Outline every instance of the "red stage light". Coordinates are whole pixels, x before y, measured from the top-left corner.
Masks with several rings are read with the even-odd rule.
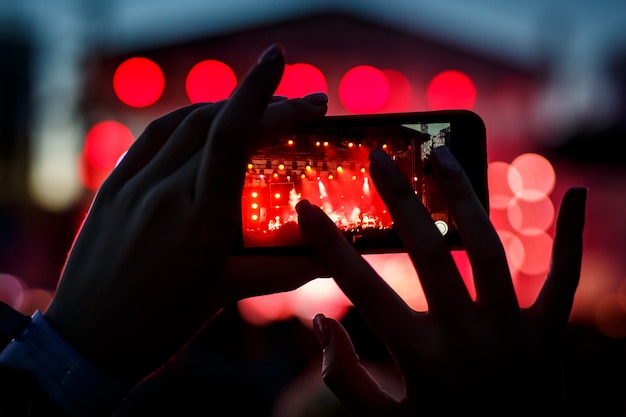
[[[328,93],[327,81],[323,73],[316,67],[310,64],[304,63],[297,63],[295,64],[287,64],[281,81],[275,92],[276,95],[292,98],[299,98],[311,93],[320,92]]]
[[[104,121],[96,124],[88,131],[85,140],[85,152],[88,162],[99,168],[111,170],[115,167],[119,159],[133,142],[134,138],[130,130],[121,123],[113,121]]]
[[[529,234],[536,233],[540,231],[547,231],[554,221],[555,217],[555,209],[553,203],[546,194],[543,198],[535,200],[526,200],[516,197],[511,199],[507,208],[508,219],[511,226],[516,232]]]
[[[339,86],[339,97],[343,106],[350,112],[359,114],[380,112],[388,102],[390,95],[390,85],[388,80],[384,73],[378,69],[371,66],[361,65],[351,69],[341,78]]]
[[[525,153],[515,158],[511,163],[511,167],[515,169],[519,174],[522,180],[521,182],[510,186],[516,195],[526,200],[538,200],[543,199],[545,195],[549,195],[554,190],[556,174],[553,167],[549,161],[544,157],[538,154],[532,153]]]
[[[455,70],[448,70],[439,73],[432,79],[427,88],[427,100],[432,110],[453,109],[471,109],[475,103],[476,97],[476,89],[474,83],[470,77],[461,71]]]
[[[524,256],[523,261],[519,266],[520,271],[530,275],[543,275],[549,270],[551,250],[553,242],[552,237],[545,232],[539,231],[530,234],[520,233],[517,235],[524,247]]]
[[[521,182],[522,181],[518,171],[511,168],[509,163],[501,161],[493,161],[488,164],[488,178],[490,205],[491,209],[506,209],[514,195],[511,184],[520,184],[518,188],[522,188]]]
[[[165,84],[164,76],[160,67],[154,62],[146,58],[138,57],[133,57],[121,63],[116,70],[113,77],[113,88],[118,98],[124,103],[132,107],[145,107],[150,105],[157,101],[161,96],[163,92]]]
[[[113,121],[104,121],[96,124],[88,131],[85,138],[83,151],[81,157],[81,178],[83,185],[92,190],[96,190],[115,167],[120,159],[134,141],[134,137],[129,129],[121,123]]]
[[[389,98],[384,107],[383,112],[390,113],[407,111],[409,108],[412,96],[412,92],[410,82],[404,74],[396,70],[388,69],[381,70],[389,82],[390,88]]]
[[[203,102],[216,102],[228,98],[231,93],[237,85],[237,80],[234,71],[226,64],[217,60],[206,60],[198,63],[190,70],[187,76],[185,85],[187,96],[192,103]]]
[[[304,95],[316,92],[323,92],[327,94],[328,90],[326,78],[321,70],[311,64],[303,63],[296,63],[291,66],[296,70],[297,70],[303,82],[304,89],[301,93]]]

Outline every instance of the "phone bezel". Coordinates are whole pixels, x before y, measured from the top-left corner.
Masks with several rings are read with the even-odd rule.
[[[329,130],[358,126],[380,126],[404,124],[433,123],[450,123],[452,139],[449,147],[468,176],[477,197],[487,212],[489,211],[489,200],[487,170],[487,160],[486,129],[483,121],[477,113],[467,110],[438,110],[440,111],[395,113],[356,115],[341,115],[327,116],[296,131],[297,132],[307,131],[311,128]],[[240,223],[239,231],[234,250],[234,255],[265,255],[269,256],[284,255],[297,255],[310,254],[311,250],[308,245],[249,247],[244,247],[241,213],[239,213]],[[356,249],[363,254],[397,253],[406,252],[396,232],[388,241],[388,245]],[[452,250],[463,250],[463,245],[457,230],[453,229],[444,237]]]

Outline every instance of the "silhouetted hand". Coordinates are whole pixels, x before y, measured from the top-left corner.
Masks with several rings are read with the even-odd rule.
[[[304,201],[297,206],[300,227],[305,237],[323,262],[328,265],[336,282],[371,327],[386,345],[403,377],[405,391],[403,398],[395,398],[381,388],[359,361],[348,334],[339,322],[319,315],[314,318],[314,327],[323,350],[322,376],[326,384],[354,416],[416,416],[476,414],[481,415],[558,415],[563,413],[563,388],[560,349],[580,275],[586,188],[571,188],[564,196],[558,217],[550,270],[543,287],[533,305],[522,310],[519,306],[502,243],[460,166],[447,148],[438,148],[433,154],[434,176],[446,197],[473,269],[476,299],[472,299],[457,269],[449,248],[405,178],[383,151],[374,151],[370,156],[372,177],[395,222],[406,250],[415,267],[428,304],[428,312],[415,311],[407,305],[352,247],[323,212]]]
[[[279,275],[256,269],[254,286],[246,275],[250,267],[230,260],[240,221],[241,199],[246,163],[251,153],[278,135],[287,133],[324,115],[327,109],[327,96],[321,93],[290,100],[273,96],[284,70],[284,56],[281,46],[275,45],[266,52],[228,99],[214,104],[196,104],[175,111],[152,122],[132,146],[118,166],[100,188],[71,249],[55,296],[45,315],[57,331],[81,353],[105,371],[131,386],[164,362],[194,335],[208,319],[227,304],[252,295],[289,290],[297,287],[313,277],[313,264],[310,259],[292,259],[291,266]]]

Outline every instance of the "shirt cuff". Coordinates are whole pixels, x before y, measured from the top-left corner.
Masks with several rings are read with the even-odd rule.
[[[72,417],[92,417],[112,412],[120,403],[127,391],[123,385],[99,369],[83,357],[52,328],[40,311],[36,311],[31,320],[22,333],[9,343],[0,354],[0,363],[30,371],[36,378],[40,387],[45,395]]]

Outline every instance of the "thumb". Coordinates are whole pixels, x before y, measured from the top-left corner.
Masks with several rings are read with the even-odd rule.
[[[399,406],[398,402],[382,389],[378,383],[361,363],[348,334],[344,327],[337,321],[326,317],[322,314],[317,314],[313,320],[313,327],[319,343],[323,350],[322,377],[326,385],[350,413],[356,416],[370,416],[393,415],[388,413]]]

